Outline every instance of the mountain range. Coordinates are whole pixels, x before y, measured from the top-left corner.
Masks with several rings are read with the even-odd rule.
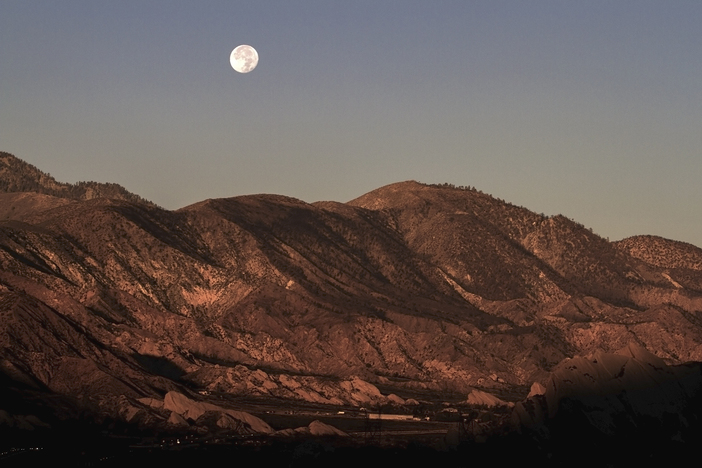
[[[512,402],[526,398],[533,383],[546,384],[561,361],[639,346],[668,367],[702,359],[702,249],[686,243],[645,235],[612,242],[566,216],[545,216],[468,187],[402,182],[384,186],[348,202],[307,202],[279,195],[253,195],[207,200],[176,210],[166,210],[114,184],[92,183],[64,184],[8,153],[0,153],[0,370],[3,382],[6,420],[18,425],[30,395],[68,411],[65,402],[122,420],[165,425],[169,415],[153,410],[151,403],[174,393],[222,395],[356,407],[426,399],[457,398],[477,389]]]

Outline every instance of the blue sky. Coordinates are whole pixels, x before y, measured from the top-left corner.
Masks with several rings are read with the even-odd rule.
[[[1,0],[0,5],[0,150],[8,151],[66,182],[85,180],[115,182],[172,210],[205,199],[255,193],[279,193],[309,201],[328,200],[347,201],[382,185],[404,180],[469,185],[537,212],[567,215],[613,240],[637,234],[653,234],[702,245],[702,2],[698,1],[343,1],[65,1]],[[246,76],[233,71],[228,62],[230,51],[241,43],[257,48],[261,63]]]

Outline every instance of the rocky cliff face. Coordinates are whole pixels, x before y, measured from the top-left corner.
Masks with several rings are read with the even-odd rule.
[[[475,388],[523,398],[534,381],[546,382],[549,371],[566,357],[619,350],[634,341],[669,364],[702,359],[702,250],[660,238],[637,237],[613,244],[563,216],[544,217],[477,191],[406,182],[383,187],[346,204],[327,202],[311,204],[281,196],[266,195],[208,200],[173,212],[149,204],[117,198],[74,199],[55,193],[0,193],[0,358],[3,373],[14,381],[69,396],[109,412],[120,412],[126,401],[138,408],[140,398],[162,398],[169,391],[186,387],[206,391],[340,404],[384,403],[390,390],[406,397],[417,392],[467,392]],[[14,180],[9,168],[0,176]]]

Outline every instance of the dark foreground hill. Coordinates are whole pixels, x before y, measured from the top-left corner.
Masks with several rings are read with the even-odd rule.
[[[162,400],[168,391],[359,407],[465,397],[474,388],[514,401],[525,397],[534,382],[545,383],[554,367],[566,358],[617,351],[635,342],[670,365],[702,360],[702,250],[691,245],[645,235],[612,243],[564,216],[546,217],[472,189],[404,182],[383,187],[348,203],[322,202],[311,204],[283,196],[259,195],[205,201],[174,211],[166,211],[115,185],[90,183],[79,186],[62,184],[4,152],[0,161],[0,215],[0,369],[13,397],[29,391],[70,399],[76,407],[145,426],[170,424],[168,411],[154,409],[146,399]],[[6,406],[5,424],[19,424],[23,413]]]

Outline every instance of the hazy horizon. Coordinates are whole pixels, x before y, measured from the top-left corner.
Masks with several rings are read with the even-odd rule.
[[[649,233],[702,246],[701,186],[702,160],[702,2],[619,1],[362,2],[171,2],[9,1],[0,6],[0,151],[7,151],[65,182],[88,180],[116,183],[171,210],[206,199],[272,192],[312,202],[322,200],[348,201],[381,186],[406,180],[473,186],[484,192],[547,215],[564,214],[612,240]],[[230,69],[229,54],[238,44],[250,44],[259,52],[259,67],[244,76]]]

